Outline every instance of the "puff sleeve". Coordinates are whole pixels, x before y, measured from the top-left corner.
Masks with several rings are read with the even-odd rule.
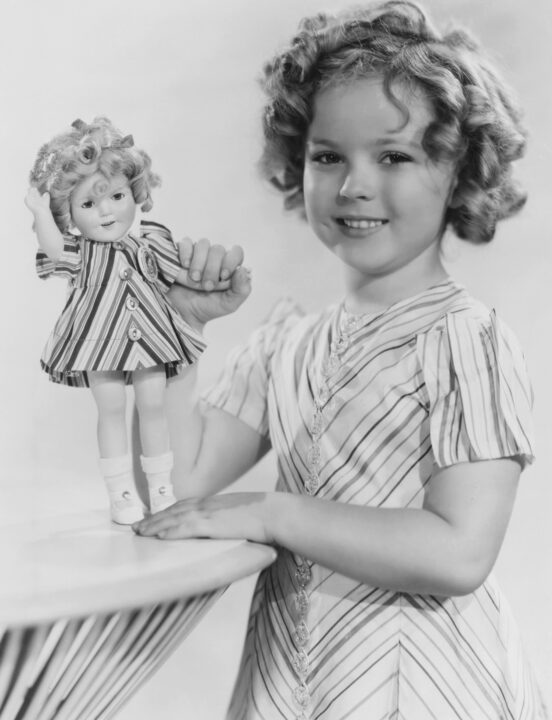
[[[461,462],[510,457],[518,457],[524,465],[533,460],[532,392],[523,355],[515,337],[506,325],[499,321],[493,310],[486,319],[451,313],[439,325],[417,339],[417,350],[427,393],[431,442],[436,462],[441,467]]]
[[[142,221],[140,227],[140,236],[147,244],[154,254],[157,262],[159,272],[157,280],[157,284],[162,293],[166,293],[175,281],[179,273],[182,269],[179,258],[178,249],[173,240],[172,235],[168,228],[158,223]]]
[[[64,243],[64,248],[60,258],[56,261],[51,260],[43,250],[39,249],[36,254],[36,270],[39,278],[46,279],[53,276],[60,277],[70,280],[75,279],[81,269],[82,261],[79,238],[71,234],[63,235]]]
[[[231,352],[221,374],[216,382],[203,396],[204,401],[231,414],[240,419],[261,435],[267,436],[269,429],[267,401],[269,385],[272,373],[272,360],[275,351],[287,333],[301,318],[303,314],[291,300],[285,299],[278,302],[267,319],[252,335],[246,344],[238,347]]]

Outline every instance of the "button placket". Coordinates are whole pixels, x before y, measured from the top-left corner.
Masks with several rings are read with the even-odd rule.
[[[310,495],[314,495],[320,488],[320,470],[322,462],[320,439],[324,431],[324,409],[331,410],[334,406],[330,384],[330,377],[339,371],[343,364],[342,357],[351,345],[351,335],[359,328],[360,318],[355,316],[348,316],[343,308],[339,321],[336,339],[330,343],[329,354],[322,367],[320,379],[314,393],[314,405],[312,417],[309,426],[310,442],[306,456],[307,471],[304,483],[305,491]],[[311,633],[307,624],[307,616],[312,607],[312,600],[306,589],[312,578],[311,568],[306,559],[298,557],[295,571],[295,578],[299,587],[294,600],[297,617],[293,637],[297,649],[291,662],[300,683],[293,690],[293,697],[300,710],[295,720],[307,720],[310,715],[311,697],[307,681],[310,664],[308,650],[311,640]]]
[[[309,660],[308,649],[311,639],[311,634],[306,621],[310,606],[310,598],[306,588],[312,578],[312,573],[309,563],[303,558],[299,557],[295,569],[295,578],[299,586],[294,599],[297,621],[294,628],[293,639],[297,648],[292,659],[292,664],[299,682],[292,692],[295,703],[299,706],[301,713],[295,717],[307,720],[307,714],[311,699],[310,693],[307,683],[307,677],[309,669]]]

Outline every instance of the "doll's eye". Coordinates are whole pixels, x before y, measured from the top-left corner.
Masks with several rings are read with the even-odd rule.
[[[122,192],[117,192],[112,196],[115,201],[119,201],[123,199],[125,196],[126,195]]]
[[[93,206],[93,201],[89,200],[87,201],[86,201],[81,204],[81,208],[86,209],[91,209]]]

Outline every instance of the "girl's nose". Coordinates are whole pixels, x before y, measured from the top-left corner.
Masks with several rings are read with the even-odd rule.
[[[374,198],[376,193],[376,183],[373,171],[368,168],[365,167],[361,168],[349,168],[344,178],[339,191],[339,197],[345,199],[351,200],[360,199],[368,200]]]

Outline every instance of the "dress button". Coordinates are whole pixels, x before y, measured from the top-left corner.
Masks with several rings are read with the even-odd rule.
[[[301,587],[305,587],[311,581],[312,575],[309,565],[305,562],[297,566],[295,570],[295,577],[298,583]]]
[[[308,612],[310,605],[310,600],[308,595],[305,589],[301,588],[297,594],[296,593],[295,602],[296,610],[301,617],[304,617]]]
[[[293,690],[293,695],[296,702],[303,710],[307,708],[310,703],[310,694],[308,688],[304,682]]]
[[[123,267],[119,272],[119,276],[121,280],[128,280],[131,276],[132,270],[128,267]]]
[[[113,247],[118,250],[122,249],[122,243],[117,241],[113,243]]]
[[[292,662],[294,668],[297,674],[302,678],[306,676],[309,670],[309,659],[308,655],[304,649],[300,649],[294,656]]]
[[[128,337],[131,341],[135,341],[139,340],[142,336],[142,334],[140,330],[136,325],[132,324],[131,324],[128,329]]]
[[[309,644],[310,638],[310,632],[304,620],[301,620],[296,626],[293,634],[293,638],[296,644],[301,648],[303,648]]]
[[[139,304],[135,297],[127,297],[126,302],[126,307],[130,312],[134,311],[138,308]]]

